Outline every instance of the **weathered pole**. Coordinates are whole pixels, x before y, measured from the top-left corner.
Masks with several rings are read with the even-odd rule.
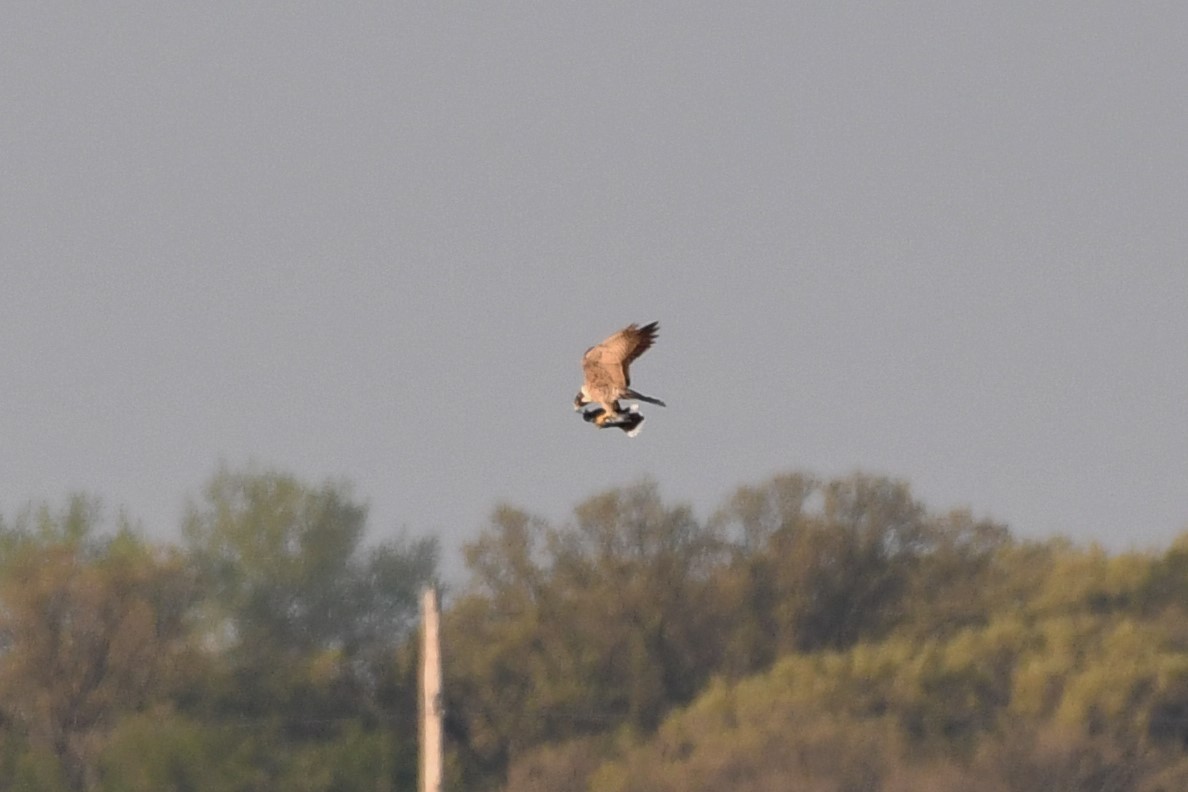
[[[422,598],[421,707],[421,737],[420,792],[442,792],[442,736],[441,655],[439,625],[439,604],[437,588],[430,586],[423,591]]]

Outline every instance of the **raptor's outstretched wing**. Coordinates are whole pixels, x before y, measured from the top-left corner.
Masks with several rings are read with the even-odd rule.
[[[629,365],[652,346],[657,336],[658,322],[653,322],[642,327],[632,324],[587,351],[583,359],[583,366],[587,387],[593,392],[609,388],[619,390],[630,385]]]

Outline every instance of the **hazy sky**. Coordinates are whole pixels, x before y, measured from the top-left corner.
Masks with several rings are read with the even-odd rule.
[[[0,514],[81,489],[133,514],[153,536],[175,537],[185,506],[222,462],[349,480],[371,508],[372,535],[437,532],[450,552],[503,500],[560,521],[585,496],[650,475],[670,502],[691,502],[704,517],[737,487],[795,468],[832,476],[860,469],[906,479],[933,510],[961,507],[1005,521],[1021,536],[1065,535],[1116,549],[1160,547],[1188,525],[1188,3],[663,3],[407,4],[348,0],[331,3],[3,4],[0,28]],[[660,320],[661,339],[633,370],[636,387],[664,399],[637,439],[587,426],[571,410],[584,349],[629,322]]]

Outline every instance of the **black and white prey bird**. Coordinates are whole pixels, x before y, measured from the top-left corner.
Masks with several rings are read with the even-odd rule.
[[[599,428],[620,425],[638,412],[623,413],[618,403],[620,399],[632,399],[665,406],[663,401],[639,393],[631,388],[629,365],[651,347],[657,336],[658,322],[653,322],[642,327],[632,324],[587,350],[583,358],[584,383],[574,400],[574,410],[581,410],[587,404],[598,403],[602,410],[595,410],[591,419]],[[634,423],[635,427],[642,420],[641,416]]]

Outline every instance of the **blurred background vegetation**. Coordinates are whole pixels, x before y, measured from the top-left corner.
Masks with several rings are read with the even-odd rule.
[[[961,512],[932,514],[901,481],[859,474],[829,481],[793,472],[738,490],[707,520],[661,498],[655,482],[645,481],[588,498],[560,525],[503,504],[464,552],[470,579],[446,593],[443,627],[448,785],[453,790],[648,792],[716,790],[895,791],[1188,790],[1188,536],[1161,551],[1113,554],[1061,540],[1020,541],[1005,526]],[[191,507],[177,546],[149,543],[123,517],[109,525],[95,501],[84,497],[31,508],[0,521],[0,790],[412,790],[417,774],[417,594],[437,581],[438,547],[430,537],[366,543],[366,508],[343,482],[310,484],[276,472],[221,470]]]

